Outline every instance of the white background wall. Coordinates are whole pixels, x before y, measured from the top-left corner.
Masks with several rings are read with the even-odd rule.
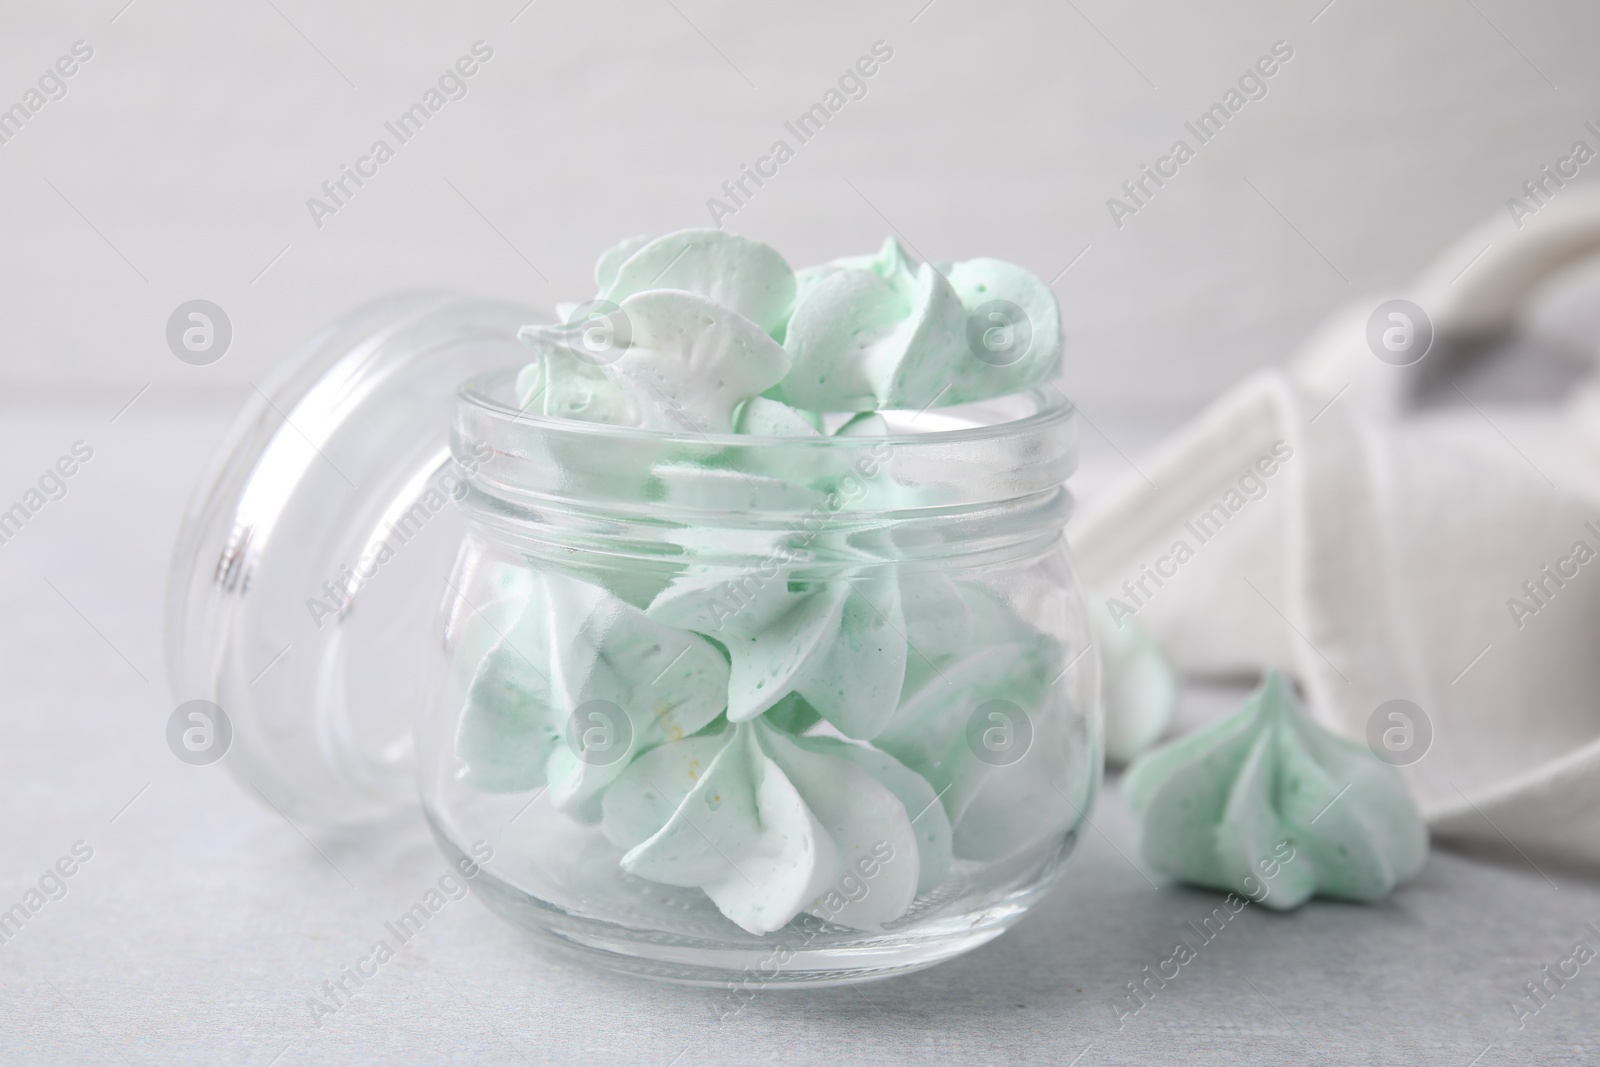
[[[1247,369],[1280,359],[1325,312],[1352,296],[1395,288],[1462,230],[1499,211],[1521,183],[1600,121],[1600,7],[1556,0],[1346,0],[1032,3],[961,0],[763,4],[688,0],[389,2],[118,0],[18,3],[0,3],[0,107],[15,102],[76,39],[90,42],[95,56],[0,152],[0,386],[17,399],[20,386],[246,388],[319,324],[356,303],[400,287],[441,285],[544,304],[587,296],[594,255],[621,236],[706,224],[706,201],[880,38],[895,58],[729,225],[778,247],[797,265],[875,247],[891,227],[931,259],[998,255],[1051,279],[1089,246],[1055,285],[1070,330],[1065,386],[1086,408],[1192,409]],[[1294,60],[1148,206],[1118,230],[1104,202],[1279,39],[1294,47]],[[316,229],[304,202],[480,38],[495,57],[338,215]],[[234,322],[234,346],[220,363],[199,369],[177,361],[163,341],[168,313],[195,296],[220,303]]]

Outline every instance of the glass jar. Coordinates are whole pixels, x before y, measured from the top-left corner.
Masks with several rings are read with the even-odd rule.
[[[630,971],[690,982],[817,983],[891,974],[930,965],[999,936],[1053,883],[1099,790],[1102,762],[1099,681],[1089,618],[1063,540],[1075,454],[1074,411],[1053,389],[953,408],[831,419],[830,437],[769,437],[652,431],[534,416],[516,408],[514,320],[533,321],[527,310],[420,295],[366,309],[321,337],[244,418],[180,544],[172,601],[174,691],[218,701],[235,722],[230,767],[282,810],[316,822],[356,822],[393,807],[414,773],[434,836],[499,914],[595,960]]]

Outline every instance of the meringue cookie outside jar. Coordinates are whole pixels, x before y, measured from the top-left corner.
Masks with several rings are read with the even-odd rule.
[[[452,447],[467,477],[465,538],[448,586],[443,632],[450,667],[417,735],[424,807],[441,847],[465,870],[493,849],[475,884],[502,916],[616,969],[694,983],[828,983],[923,968],[992,940],[1018,919],[1057,878],[1095,799],[1103,767],[1098,668],[1087,612],[1062,533],[1072,502],[1064,483],[1075,462],[1075,412],[1053,389],[921,413],[888,411],[830,437],[673,433],[545,417],[518,411],[511,372],[476,378],[459,391]]]

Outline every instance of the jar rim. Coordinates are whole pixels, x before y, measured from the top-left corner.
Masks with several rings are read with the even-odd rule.
[[[458,390],[452,449],[470,493],[462,502],[469,514],[489,510],[542,517],[596,510],[611,520],[750,526],[765,522],[791,525],[820,506],[839,521],[874,521],[890,514],[979,508],[1061,490],[1077,460],[1075,408],[1058,391],[1030,390],[987,401],[922,412],[881,412],[890,432],[777,436],[651,430],[521,412],[515,405],[515,371],[507,369],[469,380]],[[924,417],[940,429],[904,431]]]
[[[669,445],[679,443],[720,448],[860,448],[864,438],[821,435],[816,438],[691,430],[671,431],[618,425],[552,416],[521,409],[510,401],[517,369],[500,369],[468,379],[457,391],[458,415],[469,409],[474,416],[538,432],[584,435]],[[896,448],[923,445],[945,446],[1037,432],[1075,419],[1076,407],[1059,389],[1052,385],[1023,390],[988,400],[940,408],[929,407],[912,415],[912,420],[933,412],[948,420],[964,418],[998,405],[1031,402],[1033,410],[1013,418],[936,429],[893,432],[873,436],[870,440]],[[888,417],[906,414],[904,410],[886,410],[878,413]]]

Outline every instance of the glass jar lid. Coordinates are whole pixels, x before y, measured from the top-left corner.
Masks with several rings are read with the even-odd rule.
[[[412,722],[444,657],[435,622],[463,531],[455,500],[465,491],[449,448],[453,406],[460,383],[487,371],[517,365],[526,353],[515,337],[519,326],[548,318],[517,305],[436,292],[397,295],[359,308],[324,329],[253,394],[233,423],[184,517],[169,577],[166,617],[167,671],[175,700],[208,699],[222,709],[233,730],[226,761],[232,773],[291,819],[327,825],[368,821],[416,799]]]

